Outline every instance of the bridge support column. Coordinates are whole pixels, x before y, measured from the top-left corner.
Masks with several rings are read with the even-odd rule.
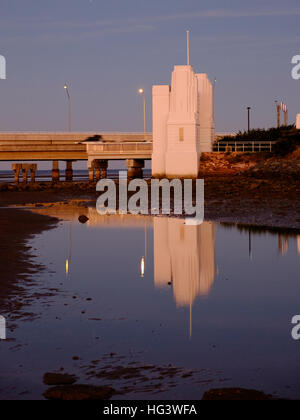
[[[37,168],[37,164],[34,164],[30,165],[30,171],[31,183],[35,183],[36,174]]]
[[[52,182],[55,183],[59,182],[60,178],[59,163],[59,161],[53,161],[52,164]]]
[[[96,182],[98,182],[101,178],[101,172],[100,161],[96,160],[95,162],[94,160],[94,166],[95,174]]]
[[[89,180],[90,182],[94,182],[94,167],[92,166],[88,168],[89,176]]]
[[[93,163],[95,171],[96,181],[98,181],[102,178],[106,178],[107,176],[108,160],[94,160]],[[90,171],[90,168],[89,169]],[[91,169],[92,171],[92,168]]]
[[[101,175],[103,179],[107,178],[107,172],[108,164],[108,160],[102,160],[98,163],[100,163]]]
[[[65,177],[66,181],[73,181],[73,166],[72,168],[73,161],[66,161],[66,166]]]
[[[144,166],[144,160],[140,159],[127,159],[126,162],[128,170],[128,178],[142,178],[143,176],[143,170],[142,170]]]
[[[19,184],[19,180],[21,168],[21,164],[12,164],[12,169],[14,173],[14,181],[16,185]]]
[[[28,179],[28,175],[29,165],[25,164],[22,164],[22,171],[23,183],[26,184],[27,184]]]

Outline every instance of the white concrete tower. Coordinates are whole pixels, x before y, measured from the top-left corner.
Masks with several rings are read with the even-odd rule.
[[[197,74],[198,88],[198,110],[199,128],[200,150],[201,153],[206,152],[211,152],[215,138],[214,115],[214,88],[212,84],[209,79],[207,74]]]
[[[166,160],[166,176],[170,178],[178,178],[182,177],[197,178],[199,170],[200,156],[200,145],[197,126],[199,125],[197,107],[198,109],[197,81],[192,66],[175,66],[172,76],[172,81],[170,99],[170,106],[169,115],[167,123],[167,149],[165,158]]]
[[[166,173],[166,162],[165,158],[167,147],[167,122],[169,114],[170,104],[170,86],[166,85],[167,86],[153,86],[152,92],[153,96],[153,137],[156,141],[153,141],[152,168],[152,173],[158,178],[163,178]]]
[[[153,140],[152,173],[154,177],[160,178],[165,176],[169,178],[198,178],[201,152],[211,152],[214,139],[214,108],[213,87],[206,74],[195,74],[192,65],[185,66],[175,66],[172,76],[172,86],[153,86]]]

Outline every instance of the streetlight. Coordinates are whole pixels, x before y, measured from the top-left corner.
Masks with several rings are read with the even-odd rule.
[[[71,132],[71,100],[69,90],[67,84],[65,84],[64,87],[65,90],[67,95],[68,105],[68,131]]]
[[[144,131],[145,141],[146,139],[146,102],[145,93],[144,89],[140,88],[137,92],[143,96],[143,105],[144,121]]]
[[[251,107],[247,107],[248,113],[248,132],[250,132],[250,115]]]

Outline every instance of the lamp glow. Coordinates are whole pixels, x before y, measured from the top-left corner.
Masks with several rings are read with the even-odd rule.
[[[146,258],[142,257],[140,266],[141,272],[141,276],[143,279],[145,272],[145,259]]]

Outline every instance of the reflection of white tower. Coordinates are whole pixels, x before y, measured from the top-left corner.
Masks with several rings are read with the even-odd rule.
[[[163,287],[167,285],[172,279],[171,260],[170,255],[168,235],[168,225],[169,219],[164,217],[156,218],[155,216],[154,221],[154,273],[155,285],[158,287]]]
[[[204,222],[201,226],[185,226],[184,220],[163,218],[154,218],[154,280],[157,287],[167,286],[168,282],[173,282],[174,297],[178,306],[188,306],[192,305],[197,296],[208,295],[211,289],[214,280],[215,254],[214,248],[215,244],[215,228],[213,223]]]
[[[6,338],[6,319],[2,316],[0,316],[0,340],[5,340]]]
[[[214,110],[213,87],[206,74],[195,74],[192,66],[175,66],[172,76],[171,88],[167,86],[153,86],[153,140],[152,173],[154,177],[198,177],[201,152],[211,152],[214,139]]]

